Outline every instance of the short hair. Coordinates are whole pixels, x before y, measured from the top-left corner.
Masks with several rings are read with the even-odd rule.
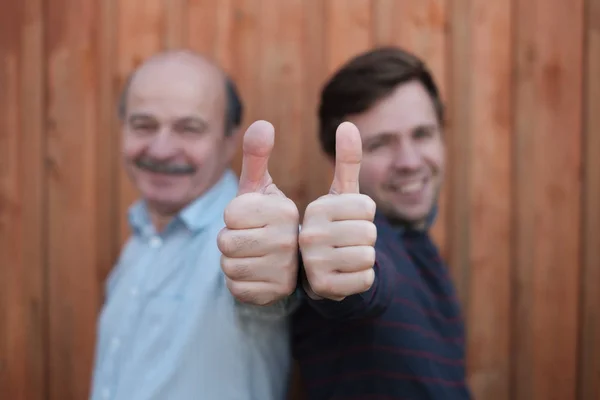
[[[318,112],[319,124],[319,138],[322,149],[328,157],[335,157],[335,144],[337,127],[350,115],[365,112],[379,101],[388,96],[401,84],[414,80],[421,82],[430,96],[434,106],[440,125],[444,123],[444,109],[437,86],[432,75],[423,61],[413,54],[396,47],[387,46],[377,48],[358,55],[346,62],[325,84],[322,90]]]
[[[228,136],[232,134],[234,130],[240,126],[243,118],[244,106],[235,83],[229,76],[225,76],[225,83],[226,104],[225,117],[225,135]],[[118,115],[120,120],[124,121],[127,113],[127,100],[128,94],[134,74],[131,74],[127,79],[121,93],[118,103]]]

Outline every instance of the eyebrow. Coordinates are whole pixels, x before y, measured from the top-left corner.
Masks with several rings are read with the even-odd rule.
[[[199,117],[193,117],[187,116],[189,117],[184,117],[176,119],[176,124],[191,124],[196,125],[200,128],[204,129],[208,126],[208,122],[203,119]]]
[[[202,129],[204,129],[208,126],[208,122],[199,117],[187,116],[176,119],[175,124],[192,124],[197,126]],[[150,120],[154,122],[156,118],[149,114],[140,113],[134,114],[129,117],[128,121],[131,123],[146,121]]]

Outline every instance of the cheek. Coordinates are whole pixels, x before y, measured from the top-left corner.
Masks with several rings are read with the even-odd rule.
[[[140,156],[144,151],[147,146],[145,141],[133,138],[127,138],[123,140],[122,147],[122,153],[123,157],[127,160],[131,160],[136,158]]]
[[[441,143],[431,143],[431,145],[421,149],[422,156],[425,161],[430,167],[435,174],[442,175],[444,171],[445,167],[445,153],[444,148]]]
[[[385,180],[386,172],[388,168],[387,163],[381,159],[363,159],[360,170],[359,181],[361,188],[368,194],[374,194]]]

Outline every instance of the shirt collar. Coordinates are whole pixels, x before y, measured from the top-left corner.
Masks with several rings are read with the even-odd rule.
[[[182,224],[188,229],[193,232],[199,231],[215,220],[215,213],[221,214],[228,203],[236,195],[238,184],[238,179],[234,172],[230,170],[226,170],[221,179],[206,192],[188,205],[183,209],[179,213],[167,227],[167,231],[178,225]],[[155,230],[150,218],[146,203],[142,198],[136,202],[129,210],[128,215],[128,220],[131,227],[136,233],[144,235],[151,235]]]

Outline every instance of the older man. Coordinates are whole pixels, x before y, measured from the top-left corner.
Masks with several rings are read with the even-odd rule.
[[[261,120],[250,127],[244,137],[243,169],[239,183],[229,166],[238,144],[242,107],[233,83],[217,66],[198,54],[183,50],[160,53],[147,60],[134,72],[124,91],[120,109],[122,121],[122,153],[126,169],[142,198],[130,208],[129,217],[132,234],[107,282],[105,303],[99,320],[96,359],[91,400],[196,400],[280,400],[286,397],[290,363],[288,328],[286,318],[289,296],[295,289],[297,271],[298,209],[276,187],[268,175],[267,160],[273,145],[274,133],[271,125]],[[247,243],[265,235],[272,239],[248,248]],[[269,205],[265,214],[261,205]]]
[[[328,81],[322,93],[320,109],[320,138],[323,149],[335,164],[335,176],[329,193],[310,204],[306,211],[299,240],[304,269],[304,287],[308,301],[294,316],[294,347],[310,400],[349,399],[375,399],[462,400],[470,398],[465,376],[463,321],[450,277],[428,233],[435,216],[436,204],[444,173],[443,107],[434,79],[423,62],[413,55],[399,48],[381,48],[364,53],[349,61]]]

